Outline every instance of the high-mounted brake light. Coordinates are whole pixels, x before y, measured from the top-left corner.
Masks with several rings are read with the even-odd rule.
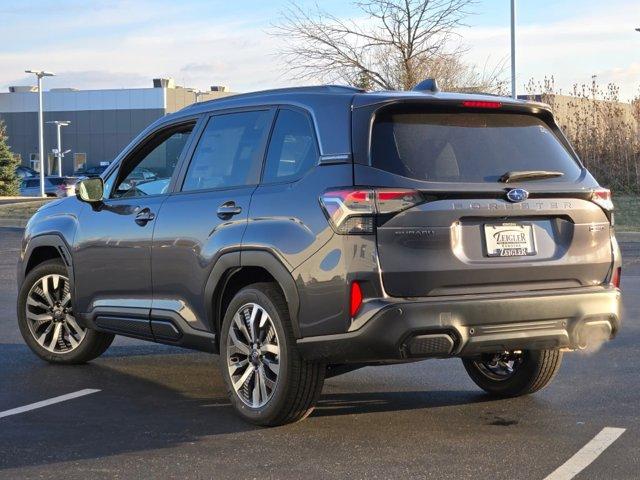
[[[462,104],[463,107],[472,108],[497,109],[502,107],[502,103],[494,101],[475,101],[469,100],[467,101],[463,101]]]
[[[613,206],[611,191],[608,189],[601,188],[592,191],[591,200],[598,205],[604,209],[610,211],[614,210],[614,204]]]
[[[337,189],[325,192],[320,199],[321,205],[334,231],[340,234],[372,234],[374,230],[374,218],[376,214],[387,214],[399,212],[422,202],[422,195],[415,190],[397,189]]]
[[[353,281],[351,285],[350,298],[350,315],[352,318],[356,315],[360,308],[362,304],[363,297],[360,285],[357,281]]]

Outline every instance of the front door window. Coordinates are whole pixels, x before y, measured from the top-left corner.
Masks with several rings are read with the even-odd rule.
[[[190,124],[174,128],[159,134],[153,139],[142,147],[140,151],[125,161],[118,174],[115,185],[109,198],[120,198],[141,197],[166,193],[182,152],[194,126]]]

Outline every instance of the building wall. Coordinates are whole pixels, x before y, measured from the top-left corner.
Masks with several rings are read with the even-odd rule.
[[[74,153],[85,153],[88,166],[94,166],[106,161],[110,162],[137,134],[158,118],[164,115],[164,109],[139,109],[137,110],[97,110],[45,112],[44,116],[45,122],[56,120],[69,120],[71,124],[61,129],[63,150],[71,150],[63,160],[63,173],[71,175],[74,170]],[[0,119],[4,120],[7,127],[8,142],[13,152],[21,156],[23,164],[29,166],[31,154],[38,154],[38,129],[36,112],[16,112],[12,113],[0,113]],[[57,146],[56,125],[44,124],[45,139],[45,152],[49,153]]]
[[[178,87],[173,89],[166,89],[166,109],[167,113],[172,113],[196,102],[196,94],[192,90]],[[206,92],[202,92],[199,96],[199,102],[205,102],[203,101],[213,100],[235,94],[230,92],[208,91]]]
[[[63,149],[72,151],[63,158],[63,174],[72,174],[74,170],[74,153],[85,154],[88,167],[111,161],[137,134],[151,123],[166,113],[166,89],[160,88],[77,91],[73,90],[53,90],[43,92],[44,121],[64,120],[72,123],[68,126],[62,128],[62,139]],[[20,155],[24,165],[30,166],[30,156],[38,154],[38,126],[37,119],[38,97],[37,93],[0,93],[0,117],[5,123],[7,128],[8,142],[13,152]],[[45,151],[48,156],[57,145],[56,126],[44,123]]]
[[[170,88],[148,88],[101,90],[84,90],[56,89],[43,92],[44,121],[71,121],[70,125],[62,128],[62,144],[64,150],[71,150],[63,160],[63,174],[71,174],[75,171],[74,154],[85,154],[88,167],[112,161],[123,148],[147,126],[165,114],[177,111],[195,102],[196,96],[192,90],[180,87]],[[24,165],[30,166],[30,157],[38,154],[38,125],[37,120],[38,92],[18,92],[14,93],[0,93],[0,119],[5,122],[10,145],[13,152],[20,155]],[[56,125],[44,123],[45,151],[48,156],[57,145]],[[233,94],[228,92],[205,92],[199,96],[201,102]]]

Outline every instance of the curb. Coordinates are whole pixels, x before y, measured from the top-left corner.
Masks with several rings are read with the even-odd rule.
[[[55,198],[49,197],[45,198],[39,197],[8,197],[4,196],[0,198],[0,205],[16,204],[25,203],[29,203],[41,201],[50,201],[55,200]]]
[[[28,219],[8,218],[0,218],[0,228],[4,227],[5,228],[17,228],[24,229],[27,223],[28,223]]]
[[[628,232],[616,232],[616,239],[620,242],[640,242],[640,232],[634,231],[630,231]]]

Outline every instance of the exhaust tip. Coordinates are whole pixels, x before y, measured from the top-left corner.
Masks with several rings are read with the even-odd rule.
[[[405,344],[403,350],[410,356],[415,357],[446,356],[450,355],[454,348],[455,342],[452,336],[446,333],[440,334],[431,334],[417,335],[410,338]]]
[[[579,328],[576,335],[576,347],[580,350],[597,350],[603,343],[611,338],[613,331],[611,323],[609,320],[591,320],[583,323]]]

